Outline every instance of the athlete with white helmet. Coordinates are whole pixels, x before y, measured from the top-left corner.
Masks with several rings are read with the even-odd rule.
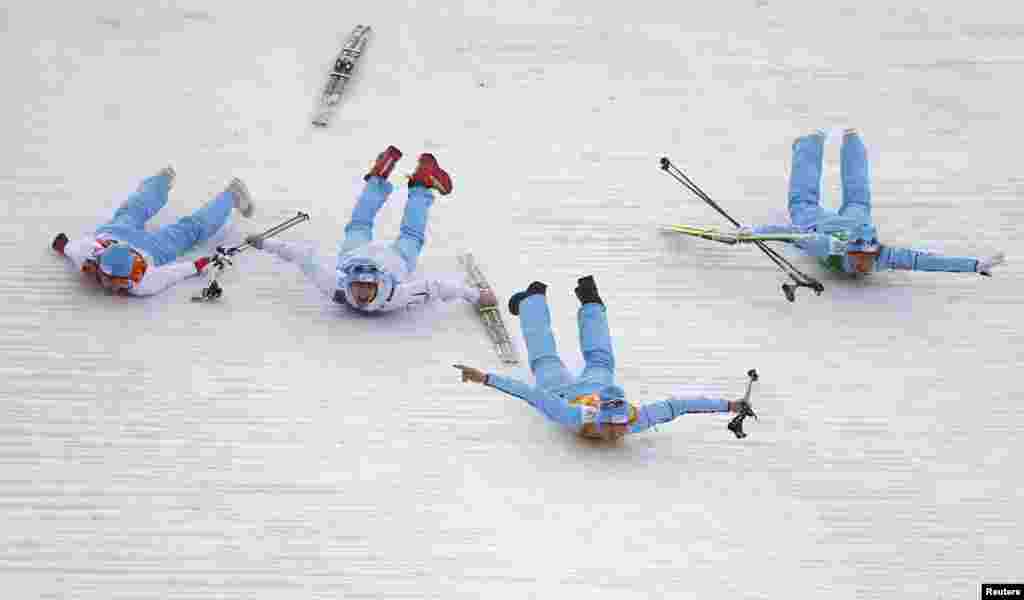
[[[403,153],[394,146],[390,146],[377,157],[374,165],[364,178],[366,184],[353,210],[350,222],[346,225],[335,268],[327,269],[320,265],[313,248],[304,245],[252,235],[245,238],[253,247],[267,251],[296,264],[333,301],[364,313],[385,312],[426,303],[435,299],[446,301],[461,298],[471,303],[488,306],[497,304],[493,292],[454,281],[426,279],[410,281],[424,244],[427,218],[434,199],[434,190],[445,196],[452,192],[452,182],[448,173],[441,169],[433,155],[424,152],[419,158],[417,169],[408,179],[408,200],[405,206],[399,237],[391,242],[373,241],[375,217],[394,189],[387,179]]]

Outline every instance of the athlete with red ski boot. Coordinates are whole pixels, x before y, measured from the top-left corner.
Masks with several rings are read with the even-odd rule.
[[[393,190],[392,184],[387,180],[402,154],[398,148],[390,145],[378,158],[364,178],[366,184],[353,210],[350,222],[346,225],[335,269],[321,267],[313,248],[250,234],[245,238],[252,246],[272,253],[298,266],[333,301],[363,313],[384,312],[424,304],[435,299],[447,301],[459,298],[480,306],[494,306],[497,301],[493,293],[455,281],[425,279],[409,281],[425,242],[425,232],[429,210],[434,200],[434,191],[446,196],[453,190],[450,175],[442,169],[433,155],[426,152],[420,156],[415,172],[408,177],[408,196],[398,238],[392,242],[373,241],[375,217]]]

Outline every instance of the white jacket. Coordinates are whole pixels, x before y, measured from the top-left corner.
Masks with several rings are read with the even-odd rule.
[[[356,250],[357,256],[370,259],[382,270],[394,276],[398,283],[386,297],[376,299],[368,309],[356,308],[368,312],[387,312],[403,308],[422,305],[433,300],[449,301],[460,298],[474,304],[479,302],[480,292],[478,288],[454,281],[424,279],[408,282],[403,281],[409,275],[404,263],[393,250],[390,256],[383,245],[372,244]],[[321,266],[313,247],[271,239],[263,241],[263,249],[297,265],[329,299],[333,299],[335,293],[338,289],[338,271]]]
[[[193,262],[177,262],[162,266],[154,266],[154,260],[148,253],[139,248],[132,246],[145,260],[147,266],[141,281],[125,291],[132,295],[139,296],[147,296],[156,294],[182,281],[199,273]],[[83,266],[87,260],[97,260],[105,247],[98,242],[102,240],[115,239],[110,234],[102,233],[90,235],[68,242],[64,249],[64,255],[71,260],[77,271],[81,272]]]

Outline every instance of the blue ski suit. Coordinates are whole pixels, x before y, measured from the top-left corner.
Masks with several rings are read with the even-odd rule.
[[[485,384],[522,399],[551,420],[583,436],[598,437],[596,418],[598,411],[597,393],[614,384],[615,363],[605,305],[587,302],[578,311],[579,336],[585,367],[577,379],[571,375],[558,355],[545,294],[532,294],[521,301],[519,317],[523,336],[527,346],[529,365],[536,379],[536,386],[493,373],[487,373]],[[728,413],[728,402],[724,399],[701,396],[676,395],[661,401],[644,405],[630,404],[630,433],[637,433],[689,413]]]
[[[807,254],[817,258],[826,269],[838,272],[855,273],[847,254],[849,245],[859,237],[858,232],[864,230],[874,232],[871,211],[871,198],[868,163],[866,149],[860,135],[850,130],[843,137],[840,164],[842,187],[842,203],[838,213],[821,207],[820,191],[825,137],[821,132],[798,138],[793,145],[793,156],[789,190],[788,207],[792,225],[765,225],[752,227],[751,231],[756,234],[779,233],[816,233],[814,237],[792,242]],[[897,270],[960,272],[976,272],[979,260],[972,257],[951,257],[879,244],[880,252],[874,262],[874,271]],[[864,241],[877,243],[876,239]]]

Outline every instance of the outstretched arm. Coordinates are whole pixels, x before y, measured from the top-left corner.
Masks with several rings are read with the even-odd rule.
[[[579,406],[571,405],[562,402],[556,397],[518,380],[491,373],[487,373],[462,365],[453,365],[462,371],[463,382],[470,381],[489,386],[521,399],[535,408],[550,419],[564,426],[577,430],[582,427],[584,419],[583,408]]]
[[[640,432],[659,424],[667,423],[685,414],[706,413],[726,413],[730,411],[730,403],[725,399],[702,396],[690,396],[674,395],[665,400],[644,405],[638,408],[638,418],[631,428],[632,433]]]
[[[382,310],[387,311],[410,306],[419,306],[435,300],[446,302],[461,298],[473,304],[480,302],[481,298],[481,291],[475,287],[465,285],[455,281],[423,279],[399,284],[395,292],[394,297]]]
[[[51,245],[53,250],[70,260],[74,265],[77,270],[81,270],[86,261],[92,257],[96,242],[94,237],[87,236],[70,241],[66,235],[62,233],[56,236]]]
[[[807,230],[791,224],[782,224],[778,225],[761,225],[741,228],[741,231],[759,235],[764,234],[792,234],[807,233]]]
[[[201,271],[195,262],[180,262],[158,267],[149,267],[139,284],[129,289],[128,293],[135,296],[147,296],[154,295],[190,277],[198,275]]]
[[[823,234],[814,234],[809,237],[791,242],[810,256],[823,258],[838,252],[833,246],[833,240],[830,236]],[[745,227],[740,229],[741,232],[759,235],[776,234],[812,234],[807,229],[792,225],[761,225],[763,226]]]
[[[264,250],[298,266],[307,277],[313,281],[322,292],[328,296],[332,296],[336,286],[336,276],[334,271],[326,269],[319,264],[314,247],[304,244],[296,244],[274,239],[262,239],[258,245],[248,238],[245,239],[259,249]]]
[[[991,267],[1002,262],[1002,256],[998,255],[988,260],[986,264],[975,258],[946,256],[903,248],[884,247],[879,255],[878,262],[879,269],[944,272],[975,272],[990,274]]]

